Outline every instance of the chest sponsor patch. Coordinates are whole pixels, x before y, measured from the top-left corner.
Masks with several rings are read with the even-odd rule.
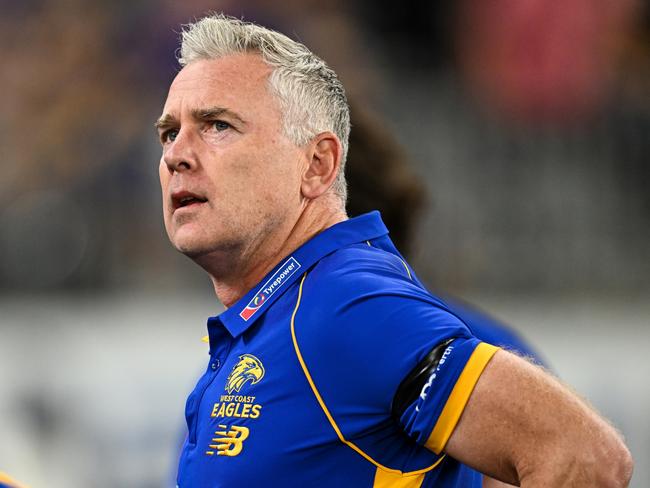
[[[250,319],[268,300],[277,290],[285,284],[288,280],[301,266],[299,262],[291,256],[269,279],[258,291],[246,306],[239,314],[242,319],[246,321]]]

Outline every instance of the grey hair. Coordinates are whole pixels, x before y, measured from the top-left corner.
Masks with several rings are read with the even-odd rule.
[[[342,146],[342,154],[340,168],[332,187],[345,205],[347,197],[347,187],[344,174],[350,128],[349,108],[343,86],[335,72],[305,46],[282,34],[251,23],[221,14],[214,14],[184,26],[181,36],[179,63],[184,66],[196,60],[215,59],[238,53],[257,53],[273,70],[269,78],[269,88],[279,101],[283,116],[283,126],[285,134],[294,144],[301,146],[307,143],[316,135],[325,131],[332,131],[339,139]]]

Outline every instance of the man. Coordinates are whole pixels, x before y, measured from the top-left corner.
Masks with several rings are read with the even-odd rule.
[[[509,483],[524,486],[627,486],[632,471],[632,459],[616,431],[563,386],[527,361],[475,339],[460,319],[422,287],[390,241],[377,212],[348,220],[345,213],[346,188],[343,173],[350,119],[344,92],[334,72],[302,45],[270,30],[219,15],[200,20],[184,31],[180,54],[182,69],[172,83],[158,126],[162,148],[160,172],[166,230],[173,245],[205,269],[227,311],[208,320],[210,362],[186,404],[188,435],[180,459],[178,485],[182,488],[248,484],[256,486],[480,487],[480,476],[467,466]]]

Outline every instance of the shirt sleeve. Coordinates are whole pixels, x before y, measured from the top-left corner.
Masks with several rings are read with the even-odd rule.
[[[483,369],[497,349],[474,338],[463,322],[441,302],[407,277],[402,266],[369,261],[360,263],[356,260],[353,267],[340,262],[323,266],[306,279],[301,304],[295,317],[295,334],[305,364],[322,400],[346,437],[360,437],[381,427],[382,423],[396,421],[391,416],[391,405],[399,386],[417,364],[437,346],[451,340],[434,372],[418,397],[397,420],[403,432],[415,441],[438,454],[444,447],[456,424]]]
[[[454,339],[445,349],[437,366],[424,385],[418,398],[401,415],[400,422],[405,432],[418,443],[425,446],[437,454],[443,450],[456,425],[483,370],[498,348],[474,338]]]

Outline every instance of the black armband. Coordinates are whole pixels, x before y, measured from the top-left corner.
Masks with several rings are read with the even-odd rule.
[[[447,347],[454,339],[452,338],[434,347],[430,353],[421,361],[414,368],[400,384],[394,397],[391,408],[393,416],[399,421],[404,412],[420,395],[423,388],[437,367]]]

